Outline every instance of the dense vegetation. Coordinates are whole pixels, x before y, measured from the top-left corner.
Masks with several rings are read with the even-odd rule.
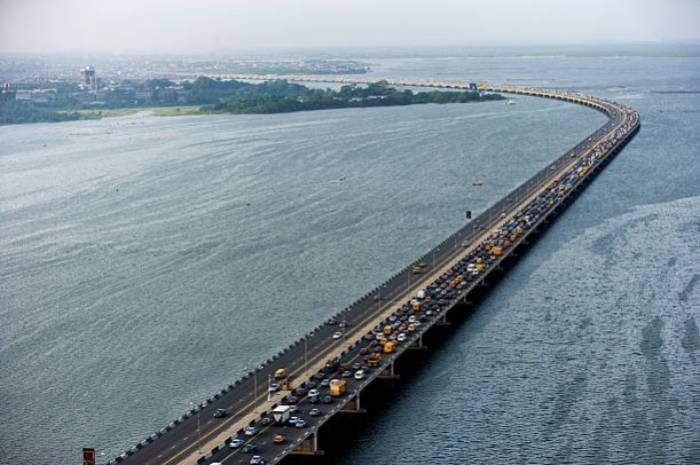
[[[401,91],[393,87],[389,87],[386,82],[382,81],[364,86],[345,85],[338,91],[327,89],[312,89],[283,81],[271,81],[256,87],[267,85],[270,90],[251,95],[247,93],[228,99],[221,103],[214,105],[213,110],[234,113],[273,113],[340,108],[387,106],[433,103],[441,104],[448,103],[461,103],[503,99],[499,94],[480,94],[476,92],[452,91],[431,91],[415,93],[409,89]]]
[[[50,109],[32,104],[14,101],[0,101],[0,125],[9,124],[15,124],[41,122],[56,122],[74,120],[80,119],[80,115],[75,112],[60,112]]]
[[[75,85],[64,83],[56,85],[51,99],[42,103],[10,100],[0,102],[0,124],[71,120],[101,116],[100,110],[187,105],[201,106],[199,113],[273,113],[355,107],[366,107],[436,103],[459,103],[502,99],[501,95],[459,91],[428,91],[415,93],[410,90],[399,90],[382,81],[365,86],[347,85],[336,91],[329,89],[314,89],[282,80],[273,80],[255,84],[241,81],[215,79],[200,77],[193,81],[185,81],[179,84],[166,79],[156,79],[141,81],[124,81],[108,89],[101,89],[96,93],[78,91]],[[88,109],[92,112],[77,113],[76,111]]]

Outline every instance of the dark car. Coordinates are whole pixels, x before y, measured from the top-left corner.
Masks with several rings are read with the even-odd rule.
[[[306,395],[308,391],[306,388],[302,387],[299,387],[294,390],[294,395],[298,397],[302,397]]]
[[[333,398],[329,395],[328,395],[321,397],[321,402],[325,404],[330,404],[333,402]]]
[[[296,404],[298,402],[298,398],[296,396],[292,395],[288,395],[285,399],[286,399],[286,403],[292,405]]]
[[[252,443],[248,443],[243,447],[242,451],[247,454],[255,452],[258,449],[256,445]]]
[[[214,419],[215,418],[224,418],[227,414],[226,410],[221,408],[218,409],[217,408],[213,414]]]

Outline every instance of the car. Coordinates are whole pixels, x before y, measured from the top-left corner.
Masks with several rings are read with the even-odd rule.
[[[273,393],[279,391],[280,387],[279,384],[273,383],[269,385],[269,392]]]
[[[348,370],[345,370],[341,375],[341,377],[345,378],[349,378],[352,377],[352,372]]]
[[[339,331],[338,331],[334,333],[332,337],[334,339],[339,339],[343,337],[343,333]]]
[[[250,465],[264,465],[267,463],[265,459],[263,457],[259,456],[255,455],[257,456],[253,456],[250,461]]]
[[[324,378],[321,382],[321,386],[324,387],[328,387],[330,384],[330,379],[328,378]]]
[[[366,355],[368,354],[370,349],[367,347],[362,347],[360,351],[360,355]]]
[[[311,397],[318,396],[319,394],[319,393],[318,389],[312,389],[308,391],[308,396]]]
[[[321,415],[321,411],[320,410],[316,408],[312,408],[309,412],[309,415],[313,417],[319,416]]]
[[[291,416],[287,421],[288,424],[293,426],[294,424],[295,426],[296,422],[301,418],[296,416]]]
[[[360,364],[362,363],[356,362],[352,364],[352,368],[353,370],[357,370],[361,369],[362,365]]]
[[[318,395],[314,395],[316,396],[310,396],[309,400],[312,404],[316,404],[320,402],[320,396]]]
[[[266,426],[271,424],[272,423],[272,419],[269,417],[263,417],[260,422],[262,426]]]
[[[298,398],[296,396],[292,395],[288,395],[285,400],[287,404],[292,405],[296,404],[298,402]]]
[[[290,405],[289,408],[289,412],[291,413],[295,413],[299,411],[299,409],[297,405]]]
[[[401,332],[397,337],[397,341],[399,342],[403,342],[405,341],[407,337],[405,333]]]
[[[316,388],[317,384],[315,381],[311,380],[310,380],[305,383],[305,388],[306,386],[309,390],[310,389]]]
[[[312,377],[312,379],[316,381],[320,381],[325,378],[325,374],[321,372],[316,372]]]
[[[281,444],[285,442],[285,438],[283,435],[279,434],[278,434],[273,437],[273,443],[277,444]]]
[[[256,426],[250,425],[244,428],[244,434],[247,436],[253,436],[258,433],[258,429]]]
[[[218,409],[217,408],[213,414],[214,419],[215,418],[224,418],[227,414],[226,410],[221,408]]]
[[[247,454],[255,452],[258,449],[256,445],[252,443],[248,443],[243,447],[242,451]]]
[[[469,241],[465,240],[463,241],[462,242],[462,247],[468,247],[469,245]]]
[[[357,380],[361,380],[365,378],[365,374],[363,370],[359,370],[354,373],[354,378]]]
[[[329,395],[328,395],[321,397],[321,402],[325,404],[330,404],[333,402],[333,398]]]
[[[301,419],[300,419],[295,423],[295,427],[298,428],[304,428],[308,426],[307,422],[305,420]]]
[[[306,395],[308,391],[306,388],[302,387],[299,387],[294,390],[294,395],[298,397],[302,397]]]
[[[232,438],[231,442],[229,443],[229,447],[233,449],[236,449],[240,447],[244,444],[244,440],[239,438]]]

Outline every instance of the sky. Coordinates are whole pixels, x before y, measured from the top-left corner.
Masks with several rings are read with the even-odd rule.
[[[558,44],[700,41],[700,0],[432,0],[428,1],[396,0],[176,0],[0,0],[0,52],[212,52],[245,49],[287,47],[392,47],[401,46]]]

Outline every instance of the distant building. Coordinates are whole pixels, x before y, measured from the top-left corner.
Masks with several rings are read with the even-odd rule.
[[[57,89],[53,88],[36,88],[34,89],[18,89],[15,93],[14,98],[19,101],[24,101],[36,103],[48,103],[56,99]]]
[[[16,96],[16,92],[12,87],[10,82],[5,82],[0,89],[0,101],[6,101],[15,100]]]
[[[87,66],[80,71],[80,88],[84,90],[97,90],[97,84],[95,70],[92,66]]]

